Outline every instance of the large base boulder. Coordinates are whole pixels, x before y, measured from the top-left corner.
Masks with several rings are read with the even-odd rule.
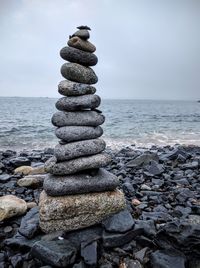
[[[125,208],[125,201],[123,193],[118,190],[113,191],[109,191],[100,193],[94,193],[55,197],[49,196],[43,191],[40,196],[40,201],[39,205],[40,213],[40,226],[42,230],[47,233],[60,230],[69,231],[87,227],[98,223],[110,215],[119,212]]]

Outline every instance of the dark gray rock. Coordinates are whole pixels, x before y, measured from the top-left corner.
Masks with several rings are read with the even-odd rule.
[[[79,141],[84,140],[95,139],[99,137],[103,134],[103,131],[101,127],[99,126],[95,127],[83,126],[64,126],[66,127],[61,127],[57,129],[56,129],[55,133],[58,138],[66,142]]]
[[[92,53],[96,51],[96,47],[91,43],[87,40],[87,41],[82,39],[77,36],[73,37],[69,39],[67,44],[71,47],[73,47],[87,52],[91,52]]]
[[[75,36],[80,38],[84,40],[85,40],[89,39],[90,35],[88,30],[86,29],[81,29],[77,31],[72,35],[72,37],[76,37]]]
[[[89,243],[84,243],[84,241],[81,245],[81,255],[84,260],[85,264],[93,267],[96,267],[97,263],[97,241],[93,241],[92,243],[88,244]]]
[[[77,112],[79,111],[75,112],[57,112],[53,115],[52,119],[52,123],[53,125],[58,127],[67,126],[92,126],[94,127],[100,125],[104,123],[105,119],[104,115],[101,114],[96,112],[97,111],[85,111]]]
[[[106,145],[106,143],[101,139],[92,139],[90,140],[86,140],[74,142],[72,142],[61,145],[60,144],[56,145],[54,152],[56,152],[54,154],[58,161],[62,161],[76,158],[78,157],[91,155],[96,154],[101,152],[105,149]]]
[[[60,82],[58,86],[58,91],[61,95],[68,96],[77,96],[89,94],[94,94],[96,92],[96,88],[90,85],[81,83],[73,82],[68,80],[64,80]]]
[[[152,253],[151,256],[151,263],[152,267],[157,268],[170,268],[174,267],[179,268],[185,268],[185,257],[181,252],[174,249],[171,249],[167,250],[158,250]]]
[[[80,194],[92,192],[96,192],[111,191],[115,189],[119,185],[119,181],[117,177],[104,169],[100,169],[94,174],[84,173],[68,176],[61,177],[59,176],[48,175],[44,182],[43,188],[49,196],[58,196],[74,194]],[[128,229],[128,220],[130,221],[130,219],[125,220],[124,226],[118,226],[122,231]],[[118,222],[114,226],[120,225]]]
[[[31,250],[31,254],[35,257],[41,260],[45,263],[47,264],[54,265],[57,267],[65,267],[69,265],[74,263],[76,256],[77,251],[75,247],[72,246],[69,242],[65,240],[60,240],[62,241],[56,240],[58,241],[40,241],[34,244]]]
[[[71,47],[63,47],[60,52],[60,56],[65,60],[69,61],[70,62],[77,63],[86,66],[93,66],[97,64],[98,60],[98,59],[95,54],[88,52],[83,51],[79,49]]]
[[[154,161],[149,162],[151,163],[146,167],[146,171],[147,169],[148,175],[146,172],[146,175],[155,176],[162,174],[164,171],[163,165],[162,164],[158,164],[157,162],[153,160]]]
[[[9,181],[11,178],[11,176],[7,174],[1,174],[0,177],[0,183],[4,183]]]
[[[83,66],[79,64],[75,63],[66,63],[62,65],[61,69],[61,73],[63,76],[65,78],[71,81],[87,84],[93,84],[97,83],[98,79],[98,78],[95,73],[91,68]]]
[[[91,155],[93,156],[80,157],[76,159],[70,160],[69,161],[57,162],[56,158],[54,157],[50,158],[45,164],[45,170],[50,173],[56,175],[66,175],[73,174],[79,172],[83,170],[100,168],[105,166],[109,164],[111,160],[110,156],[109,155],[104,153],[99,153],[101,154]]]
[[[144,153],[131,160],[127,163],[127,167],[137,167],[148,164],[153,160],[156,161],[158,161],[158,155],[154,153]]]
[[[92,109],[97,108],[100,104],[101,100],[99,96],[97,95],[90,94],[81,96],[72,97],[74,96],[68,97],[63,97],[58,100],[55,105],[58,110],[63,111],[71,112],[76,111],[80,111],[86,109]]]
[[[9,163],[15,168],[22,166],[25,166],[23,165],[27,166],[31,165],[31,162],[28,158],[24,157],[15,157],[17,158],[13,158],[9,160]]]
[[[141,230],[135,230],[133,229],[125,233],[113,233],[104,231],[102,236],[103,240],[103,246],[107,248],[119,247],[120,246],[124,245],[128,243],[132,240],[137,236],[141,234]]]
[[[128,231],[130,230],[134,227],[134,223],[135,224],[133,219],[132,216],[128,210],[124,210],[120,212],[111,216],[103,221],[102,223],[106,231],[111,232],[123,233]]]
[[[39,214],[38,207],[35,207],[33,208],[27,212],[27,213],[22,219],[20,227],[18,231],[19,231],[19,233],[29,239],[34,237],[39,231]]]

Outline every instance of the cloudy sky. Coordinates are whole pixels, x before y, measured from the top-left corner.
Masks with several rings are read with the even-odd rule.
[[[63,79],[60,74],[60,67],[64,62],[59,56],[59,50],[66,45],[68,36],[74,32],[79,25],[88,25],[92,28],[90,41],[96,45],[97,49],[96,54],[99,59],[98,65],[93,68],[100,79],[96,86],[99,94],[104,98],[163,99],[200,99],[200,37],[199,33],[200,19],[200,0],[125,0],[121,1],[109,0],[0,0],[0,96],[38,96],[57,97],[57,83]]]

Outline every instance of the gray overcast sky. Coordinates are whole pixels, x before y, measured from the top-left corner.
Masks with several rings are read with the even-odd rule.
[[[0,96],[40,96],[57,97],[57,83],[63,79],[60,73],[60,67],[64,62],[59,55],[59,51],[66,43],[69,35],[73,33],[79,25],[87,25],[92,28],[90,41],[96,45],[97,49],[96,54],[100,60],[94,69],[100,79],[96,86],[98,94],[104,98],[168,99],[200,99],[200,37],[199,33],[200,23],[200,0],[194,0],[100,0],[0,0]]]

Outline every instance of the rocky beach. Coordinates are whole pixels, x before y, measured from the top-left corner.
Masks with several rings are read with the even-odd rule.
[[[154,146],[148,149],[129,146],[117,151],[107,149],[106,152],[112,157],[112,161],[105,169],[118,177],[120,184],[118,188],[124,192],[127,206],[126,210],[108,218],[100,224],[79,230],[67,232],[59,231],[46,234],[42,232],[39,226],[39,215],[38,208],[39,196],[43,188],[44,179],[49,175],[44,172],[44,163],[53,156],[54,150],[50,148],[39,150],[17,152],[10,150],[0,151],[0,216],[1,220],[0,227],[0,267],[33,267],[124,267],[136,268],[155,267],[198,268],[200,264],[200,183],[199,179],[200,159],[200,147],[176,145],[172,147],[168,146],[162,147]],[[13,200],[13,196],[18,199]]]

